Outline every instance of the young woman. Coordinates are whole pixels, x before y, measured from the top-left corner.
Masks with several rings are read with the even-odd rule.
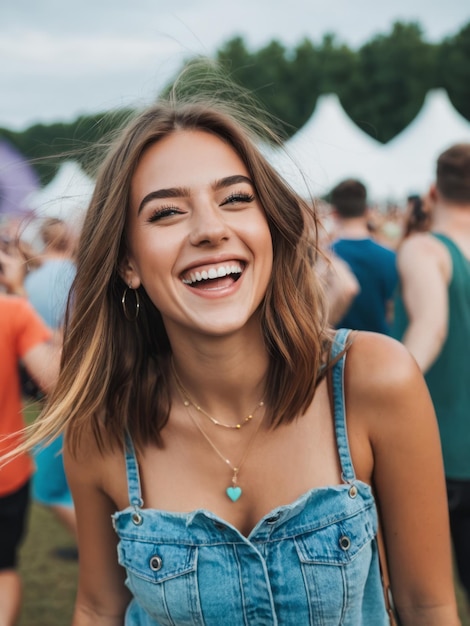
[[[425,384],[414,361],[397,341],[373,334],[340,332],[334,339],[327,327],[322,293],[311,265],[312,215],[307,205],[289,188],[261,155],[250,132],[220,105],[160,103],[139,115],[124,131],[102,165],[82,233],[70,315],[67,322],[60,381],[33,440],[66,429],[65,463],[76,507],[81,571],[73,626],[161,625],[254,626],[314,624],[359,626],[388,624],[380,573],[376,534],[380,515],[395,603],[403,625],[452,626],[459,623],[454,596],[442,462],[434,413]]]

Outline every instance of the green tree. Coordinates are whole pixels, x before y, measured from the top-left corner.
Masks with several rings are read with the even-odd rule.
[[[316,46],[306,38],[295,49],[292,61],[292,73],[294,77],[293,83],[292,96],[295,102],[295,118],[291,121],[296,130],[300,129],[311,116],[318,98],[322,94],[337,93],[343,103],[349,100],[350,94],[350,86],[354,84],[354,78],[357,72],[357,61],[356,54],[345,45],[338,43],[333,34],[326,34],[320,45]]]
[[[458,111],[470,121],[470,22],[454,36],[446,38],[437,49],[436,72],[437,77],[436,86],[442,87],[446,89],[453,104]]]
[[[212,72],[216,76],[219,68],[235,82],[235,89],[227,90],[225,97],[243,102],[247,91],[259,105],[261,111],[265,110],[275,120],[279,120],[278,131],[287,139],[305,124],[312,114],[319,95],[332,92],[337,94],[345,110],[355,122],[373,137],[386,142],[406,127],[417,114],[429,89],[445,87],[453,104],[470,121],[470,22],[454,35],[445,39],[439,45],[425,42],[419,23],[396,22],[388,33],[377,35],[357,50],[352,50],[329,33],[317,44],[306,38],[290,49],[276,39],[255,51],[249,50],[242,36],[237,36],[224,43],[215,54],[215,63],[198,64],[195,59],[188,59],[184,64],[196,80],[182,81],[181,90],[199,88],[204,83],[206,94],[211,85]],[[77,159],[91,175],[95,157],[107,143],[107,138],[132,112],[127,110],[80,117],[70,124],[35,125],[21,133],[0,128],[0,136],[8,139],[35,164],[42,182],[47,183],[54,175],[61,160],[66,156]],[[237,98],[237,85],[243,87],[241,97]],[[162,93],[169,92],[171,82]]]
[[[422,105],[426,93],[430,87],[434,85],[435,47],[423,40],[422,32],[419,24],[395,22],[390,34],[377,36],[359,49],[359,83],[354,100],[348,103],[347,109],[352,118],[368,132],[380,140],[386,142],[408,125],[416,115]]]
[[[253,53],[248,51],[242,38],[236,37],[228,42],[217,52],[216,57],[218,63],[225,68],[232,80],[251,92],[262,109],[268,111],[273,118],[279,120],[281,129],[289,134],[288,129],[296,115],[292,111],[292,99],[290,95],[290,89],[293,79],[291,65],[287,57],[287,50],[281,43],[276,40],[271,41],[268,45]]]
[[[102,113],[90,116],[82,116],[70,123],[38,124],[32,126],[22,132],[16,132],[5,129],[0,129],[0,135],[12,143],[27,158],[31,161],[36,170],[43,185],[48,183],[55,175],[60,164],[65,158],[70,158],[78,161],[89,174],[94,174],[94,168],[101,149],[105,148],[114,131],[119,128],[132,111],[121,110],[116,112]]]

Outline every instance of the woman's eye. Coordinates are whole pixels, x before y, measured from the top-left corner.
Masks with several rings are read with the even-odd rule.
[[[225,198],[221,205],[222,206],[229,204],[244,203],[248,203],[254,201],[254,195],[252,194],[240,192],[230,194],[227,198]]]
[[[177,207],[169,206],[167,207],[160,207],[152,212],[147,221],[152,223],[160,220],[164,218],[173,216],[182,213]]]

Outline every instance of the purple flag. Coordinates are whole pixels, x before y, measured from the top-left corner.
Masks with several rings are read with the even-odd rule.
[[[0,216],[15,216],[24,215],[30,211],[26,201],[28,196],[34,191],[39,190],[39,179],[34,169],[22,155],[6,140],[0,138]]]

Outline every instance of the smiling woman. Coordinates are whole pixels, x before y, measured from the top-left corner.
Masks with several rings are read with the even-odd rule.
[[[259,328],[259,316],[255,315],[265,295],[272,270],[272,241],[266,217],[245,164],[229,144],[210,133],[193,130],[178,130],[146,149],[132,178],[127,230],[127,252],[121,264],[121,275],[126,283],[136,289],[142,285],[159,312],[174,354],[177,343],[186,344],[188,334],[195,333],[225,335],[233,330],[251,335],[253,323]],[[173,186],[177,180],[184,180],[184,186]]]
[[[340,330],[335,336],[326,324],[327,312],[315,266],[317,213],[288,186],[258,150],[245,108],[240,117],[225,104],[203,101],[181,102],[170,99],[145,110],[125,128],[102,164],[82,232],[75,279],[67,319],[60,379],[46,410],[33,429],[29,445],[65,430],[65,462],[77,513],[80,559],[80,577],[73,626],[148,625],[267,626],[274,625],[382,626],[389,622],[379,568],[377,534],[380,511],[396,606],[404,626],[458,625],[453,589],[443,470],[434,412],[419,369],[402,346],[388,337]]]

